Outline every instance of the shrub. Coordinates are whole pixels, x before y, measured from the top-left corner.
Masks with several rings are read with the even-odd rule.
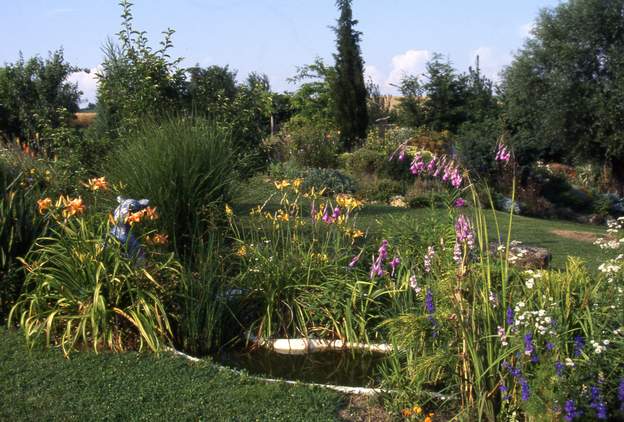
[[[356,188],[355,182],[351,178],[340,171],[335,169],[313,168],[307,170],[304,175],[304,179],[302,187],[303,191],[308,191],[314,188],[317,192],[324,189],[327,194],[347,193],[351,193],[355,192]]]
[[[44,338],[47,344],[59,344],[67,356],[76,347],[89,347],[97,351],[101,349],[122,350],[130,348],[158,350],[171,339],[170,323],[164,305],[171,297],[179,278],[179,267],[171,257],[149,250],[145,260],[137,262],[126,257],[119,242],[110,234],[110,225],[105,214],[82,217],[70,217],[69,209],[78,214],[84,212],[80,201],[65,206],[63,220],[55,210],[48,214],[54,223],[47,237],[39,238],[31,250],[22,261],[26,272],[24,291],[8,317],[11,322],[19,322],[28,341],[31,346]]]
[[[360,184],[360,188],[358,194],[371,201],[377,201],[386,202],[393,196],[405,194],[405,187],[404,183],[388,179],[370,179],[367,181],[362,181]]]
[[[354,175],[363,176],[376,176],[380,178],[384,178],[401,181],[406,181],[412,179],[409,173],[410,159],[407,155],[404,161],[392,160],[388,160],[389,154],[364,147],[353,152],[348,158],[346,165],[347,170]]]
[[[133,198],[147,198],[158,206],[163,228],[172,239],[178,252],[183,253],[191,243],[194,234],[201,234],[222,221],[224,204],[231,196],[233,183],[237,178],[235,154],[228,133],[201,119],[169,118],[159,123],[147,122],[135,133],[112,155],[107,167],[111,179],[124,185],[123,194]]]
[[[292,160],[282,162],[275,162],[270,164],[268,170],[269,176],[270,176],[276,179],[296,179],[305,176],[305,169],[299,165],[296,161]]]
[[[292,118],[283,127],[277,135],[273,138],[272,145],[273,157],[283,160],[293,159],[303,166],[310,167],[320,167],[324,168],[333,167],[337,164],[338,137],[336,131],[329,128],[326,121],[308,120],[301,118]]]
[[[39,57],[34,57],[25,62],[21,54],[18,62],[0,68],[0,133],[9,139],[19,138],[24,146],[28,145],[31,150],[51,156],[61,150],[65,152],[70,145],[68,141],[74,139],[75,131],[68,126],[73,112],[77,112],[80,93],[76,85],[67,80],[71,73],[80,70],[65,62],[62,48],[52,53],[44,60]]]

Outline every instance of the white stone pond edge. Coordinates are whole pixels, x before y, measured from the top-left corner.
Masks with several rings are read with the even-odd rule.
[[[360,350],[377,353],[391,353],[393,350],[392,346],[384,343],[380,344],[373,344],[346,342],[341,340],[329,340],[300,338],[290,339],[281,338],[281,339],[268,340],[250,335],[248,339],[262,347],[266,347],[277,353],[284,354],[302,354],[332,350]]]
[[[329,384],[309,383],[299,381],[276,379],[255,376],[246,374],[248,377],[259,381],[271,383],[283,383],[291,385],[311,386],[328,389],[347,394],[370,396],[374,396],[378,394],[392,392],[391,390],[385,390],[373,388],[361,387],[342,386]],[[166,350],[193,362],[201,362],[202,359],[194,357],[172,348],[166,348]],[[213,363],[219,370],[228,371],[240,374],[244,374],[241,371],[231,368]]]

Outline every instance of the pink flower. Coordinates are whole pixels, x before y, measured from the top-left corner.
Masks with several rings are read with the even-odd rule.
[[[457,198],[454,202],[454,207],[458,208],[465,207],[466,205],[466,201],[462,198]]]
[[[502,142],[497,145],[497,150],[495,158],[496,161],[501,161],[507,163],[510,161],[511,155],[509,151],[505,145]]]
[[[426,273],[427,273],[431,272],[432,262],[432,260],[435,255],[435,250],[433,246],[429,246],[426,254],[424,257],[424,269]]]
[[[350,269],[351,268],[354,268],[357,264],[359,262],[360,256],[361,255],[356,255],[358,256],[354,256],[348,265]]]
[[[391,276],[394,276],[396,268],[397,268],[400,263],[400,259],[398,257],[394,257],[391,261],[390,263],[391,271]]]

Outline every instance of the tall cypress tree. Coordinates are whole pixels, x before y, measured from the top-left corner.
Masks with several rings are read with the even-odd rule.
[[[336,34],[337,52],[334,56],[335,60],[336,76],[334,83],[333,91],[335,106],[336,121],[341,134],[342,147],[349,152],[355,144],[366,137],[368,119],[367,112],[367,92],[363,72],[363,61],[359,44],[361,33],[353,28],[359,22],[353,19],[351,5],[351,0],[337,0],[336,4],[341,13],[334,30]]]

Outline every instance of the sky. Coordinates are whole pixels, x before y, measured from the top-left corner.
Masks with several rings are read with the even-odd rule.
[[[317,56],[332,64],[335,47],[335,36],[331,29],[338,16],[334,0],[135,0],[133,10],[135,28],[146,31],[152,45],[156,47],[162,38],[161,31],[174,28],[172,57],[184,57],[182,65],[226,65],[238,71],[239,80],[253,71],[268,74],[274,91],[295,90],[295,86],[286,81],[296,73],[297,67],[311,63]],[[361,48],[367,76],[373,79],[384,93],[397,94],[395,86],[405,74],[422,74],[426,63],[434,52],[441,53],[460,71],[466,71],[479,54],[482,71],[496,82],[501,70],[512,61],[514,55],[523,45],[540,10],[556,6],[560,0],[353,0],[353,15],[359,22],[357,29],[362,32]],[[121,9],[116,0],[0,0],[0,64],[16,62],[21,51],[26,58],[36,55],[47,56],[48,52],[63,47],[67,62],[90,71],[73,74],[71,78],[84,93],[83,101],[94,101],[96,93],[95,71],[103,59],[102,45],[119,31]]]

